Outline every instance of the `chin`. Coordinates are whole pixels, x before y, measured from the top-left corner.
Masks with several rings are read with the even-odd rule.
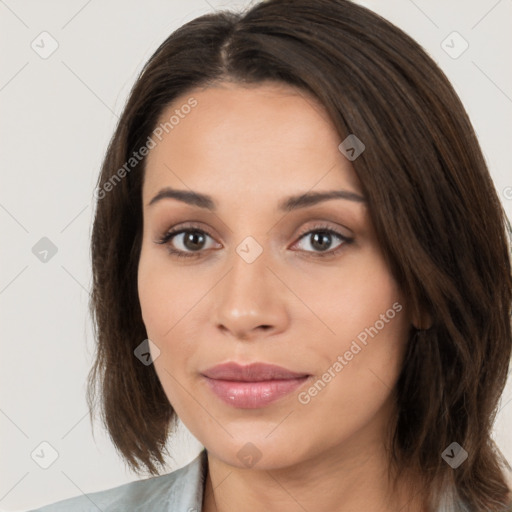
[[[296,440],[288,437],[288,441],[284,443],[282,438],[271,439],[266,432],[253,435],[246,434],[243,439],[237,438],[226,440],[222,445],[218,443],[211,449],[206,445],[207,450],[214,456],[226,464],[241,469],[268,470],[275,470],[292,466],[299,464],[311,457],[306,447],[301,444],[303,440],[299,439]]]

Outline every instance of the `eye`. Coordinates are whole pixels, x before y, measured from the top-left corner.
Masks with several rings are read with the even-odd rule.
[[[201,255],[200,250],[211,248],[212,247],[203,247],[207,238],[214,239],[211,235],[202,229],[197,228],[193,226],[186,226],[166,232],[163,237],[155,242],[159,244],[168,244],[167,248],[170,254],[179,257],[196,257]],[[174,243],[178,248],[173,247]]]
[[[313,229],[309,229],[306,233],[302,234],[299,240],[295,245],[299,245],[303,239],[307,242],[305,245],[313,248],[313,252],[304,248],[305,252],[311,253],[315,256],[321,257],[334,256],[341,250],[342,250],[344,245],[352,243],[354,239],[346,236],[335,230],[325,225],[316,225]],[[332,238],[336,238],[341,241],[336,248],[329,250],[332,244]]]
[[[190,225],[168,231],[159,239],[154,242],[166,246],[169,253],[174,256],[181,258],[199,257],[203,255],[205,249],[210,249],[213,247],[205,247],[205,243],[208,238],[213,239],[211,235],[203,229]],[[302,249],[304,252],[309,253],[316,257],[322,257],[335,256],[342,249],[344,245],[352,243],[354,239],[346,236],[335,230],[325,225],[317,225],[300,235],[299,241],[294,244],[294,246],[299,245],[304,240],[310,240],[306,245],[312,247],[313,250]],[[337,238],[340,242],[336,248],[329,250],[332,244],[332,238]]]

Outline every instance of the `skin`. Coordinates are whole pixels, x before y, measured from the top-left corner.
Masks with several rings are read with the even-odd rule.
[[[225,82],[214,87],[195,90],[179,98],[161,114],[163,122],[192,96],[199,103],[151,150],[147,158],[143,190],[143,237],[138,276],[139,299],[148,336],[161,352],[153,363],[168,399],[187,428],[208,449],[208,473],[203,509],[207,512],[220,511],[395,511],[406,504],[409,511],[427,510],[411,497],[418,491],[414,477],[401,481],[395,494],[388,484],[386,437],[394,413],[392,393],[400,371],[405,346],[413,319],[381,252],[366,203],[337,198],[289,213],[278,212],[277,205],[285,197],[310,191],[345,190],[364,195],[350,161],[338,149],[341,140],[323,107],[314,99],[286,85],[269,83],[246,87]],[[242,409],[227,405],[209,390],[199,372],[226,361],[272,363],[314,376],[295,392],[261,409]],[[403,307],[308,404],[300,403],[297,396],[318,380],[364,329],[374,325],[397,302]],[[147,205],[164,186],[210,194],[218,206],[216,213],[169,198]],[[320,225],[354,239],[349,244],[334,236],[328,238],[323,253],[342,249],[334,256],[321,258],[312,234],[302,235]],[[175,226],[205,231],[198,250],[182,234],[163,245],[154,242]],[[247,236],[253,237],[264,251],[250,265],[235,250]],[[236,454],[251,442],[262,456],[251,468]],[[178,258],[169,253],[168,246],[190,253],[200,253],[200,257]]]

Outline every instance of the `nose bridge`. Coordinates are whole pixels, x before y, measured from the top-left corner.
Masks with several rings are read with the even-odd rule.
[[[269,251],[253,239],[244,239],[235,249],[231,256],[229,263],[229,270],[220,286],[215,303],[215,318],[218,326],[228,330],[238,337],[246,338],[252,330],[262,326],[280,329],[286,317],[285,305],[281,301],[282,296],[279,282],[267,267],[272,265]]]
[[[224,292],[224,299],[234,301],[240,304],[240,307],[246,307],[246,304],[257,304],[261,298],[269,299],[268,295],[270,294],[272,286],[268,279],[270,272],[267,267],[270,264],[268,250],[249,236],[250,239],[244,239],[235,249],[230,260],[230,270],[226,278],[227,282]]]

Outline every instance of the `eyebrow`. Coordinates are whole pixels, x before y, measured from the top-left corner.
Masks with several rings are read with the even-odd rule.
[[[290,212],[299,209],[315,205],[321,202],[334,199],[344,199],[361,203],[366,203],[366,199],[357,193],[345,190],[332,190],[334,191],[314,192],[308,192],[288,197],[278,204],[278,210],[284,212]],[[147,206],[150,206],[164,199],[173,199],[214,212],[218,209],[211,196],[193,191],[179,190],[167,187],[160,190],[151,200]]]

